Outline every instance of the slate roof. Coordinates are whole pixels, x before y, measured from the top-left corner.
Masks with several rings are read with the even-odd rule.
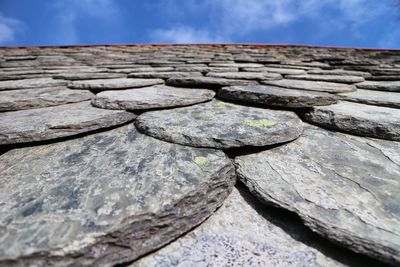
[[[192,266],[369,266],[400,265],[400,50],[388,50],[280,45],[215,44],[211,45],[113,45],[46,47],[0,47],[0,265],[9,266]]]

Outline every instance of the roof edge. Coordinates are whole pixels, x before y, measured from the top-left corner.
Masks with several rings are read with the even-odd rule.
[[[114,43],[112,44],[91,44],[57,45],[39,45],[17,46],[0,46],[0,49],[17,48],[59,48],[82,47],[86,47],[107,46],[111,47],[116,46],[171,46],[232,46],[242,45],[244,46],[263,47],[296,47],[319,48],[342,49],[364,50],[373,51],[400,51],[400,48],[379,48],[361,47],[339,46],[320,45],[300,44],[271,43],[187,43],[189,44],[181,43]]]

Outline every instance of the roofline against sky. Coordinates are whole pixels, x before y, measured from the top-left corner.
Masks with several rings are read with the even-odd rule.
[[[363,50],[374,51],[400,51],[400,48],[379,48],[361,47],[339,46],[314,45],[304,44],[295,44],[273,43],[191,43],[187,44],[183,43],[116,43],[114,44],[91,44],[57,45],[39,45],[17,46],[0,46],[0,49],[7,48],[58,48],[81,47],[85,47],[108,46],[112,47],[115,46],[175,46],[235,46],[240,45],[258,47],[297,47],[320,48],[343,49]]]

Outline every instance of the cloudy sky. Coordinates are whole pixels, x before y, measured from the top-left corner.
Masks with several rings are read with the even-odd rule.
[[[126,43],[238,43],[283,43],[366,47],[400,48],[400,0],[395,0],[0,0],[0,45],[48,45]]]

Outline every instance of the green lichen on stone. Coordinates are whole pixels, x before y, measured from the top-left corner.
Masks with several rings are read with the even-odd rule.
[[[251,119],[246,119],[245,121],[245,125],[246,124],[253,127],[261,128],[275,125],[276,123],[277,125],[277,121],[266,119],[259,119],[255,120]]]
[[[193,159],[194,163],[198,165],[199,167],[203,167],[208,165],[210,162],[208,158],[202,156],[198,156]]]
[[[191,115],[194,119],[198,120],[207,121],[212,121],[212,118],[203,114],[204,113],[198,112],[192,112]]]
[[[218,101],[217,104],[218,107],[220,107],[224,108],[229,106],[227,103]]]

